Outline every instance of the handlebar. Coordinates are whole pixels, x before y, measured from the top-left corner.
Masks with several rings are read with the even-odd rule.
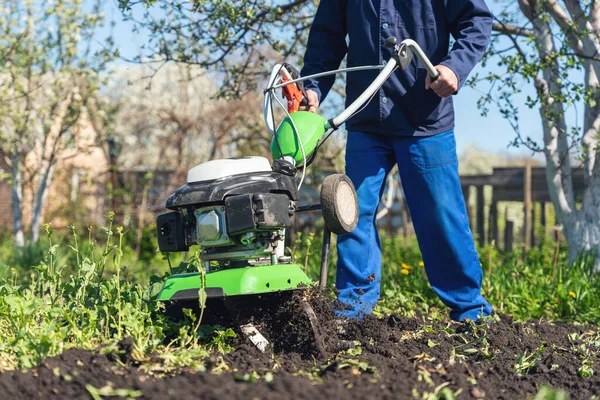
[[[343,124],[353,115],[375,94],[398,67],[406,69],[413,59],[413,55],[416,55],[425,68],[429,76],[435,81],[439,77],[439,73],[417,43],[411,39],[407,39],[398,44],[396,37],[391,37],[386,40],[386,46],[393,48],[393,54],[389,61],[384,65],[364,66],[345,68],[320,73],[295,79],[282,83],[276,84],[278,74],[281,67],[278,63],[271,74],[267,88],[265,91],[264,112],[265,121],[267,125],[267,129],[274,135],[275,129],[273,121],[271,106],[271,97],[270,93],[275,89],[306,80],[328,75],[336,74],[340,72],[348,72],[366,70],[380,69],[381,71],[375,79],[363,93],[338,116],[328,121],[326,125],[326,129],[332,128],[337,129]]]
[[[439,73],[417,43],[411,39],[407,39],[398,44],[396,37],[391,37],[386,40],[386,46],[394,48],[392,56],[380,73],[364,92],[349,106],[340,114],[336,117],[328,121],[326,128],[330,128],[337,129],[343,124],[378,91],[399,65],[403,69],[407,68],[411,61],[414,53],[424,66],[428,74],[434,81],[439,78]]]

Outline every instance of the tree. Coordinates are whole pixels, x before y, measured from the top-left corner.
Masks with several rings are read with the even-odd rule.
[[[502,71],[481,77],[474,76],[470,84],[489,82],[491,91],[480,100],[481,111],[486,114],[491,106],[496,106],[510,122],[517,133],[514,145],[527,147],[534,151],[543,152],[546,158],[548,187],[573,260],[583,252],[596,252],[596,269],[600,269],[600,163],[596,163],[600,122],[600,106],[598,84],[600,69],[600,0],[519,0],[508,4],[503,12],[496,16],[494,28],[498,35],[490,48],[486,62],[496,61]],[[249,0],[223,1],[196,0],[182,3],[175,0],[142,0],[136,3],[159,7],[165,15],[155,16],[149,8],[136,22],[140,28],[148,28],[152,38],[145,48],[148,57],[197,64],[220,71],[223,75],[221,94],[227,96],[255,86],[257,76],[265,72],[261,65],[248,62],[251,55],[262,60],[265,51],[273,51],[287,58],[302,54],[308,30],[318,2],[313,0],[284,0],[269,2]],[[535,94],[527,99],[526,106],[538,109],[542,120],[543,138],[540,145],[535,138],[525,137],[520,133],[518,121],[519,109],[517,98],[524,83],[535,87]],[[575,199],[572,178],[573,161],[578,161],[585,172],[586,189],[582,199]],[[583,107],[583,125],[570,124],[566,114],[575,106]],[[119,0],[127,18],[134,20],[135,9],[131,0]]]
[[[71,155],[79,145],[78,134],[82,113],[97,111],[101,104],[96,97],[103,80],[102,74],[108,62],[114,58],[115,53],[109,50],[110,42],[94,50],[96,28],[103,22],[103,16],[99,11],[99,2],[89,14],[85,12],[82,0],[56,0],[52,1],[20,0],[5,0],[0,7],[0,47],[8,50],[0,52],[0,149],[11,169],[13,228],[16,246],[22,247],[25,243],[23,210],[26,205],[24,193],[29,190],[31,205],[31,238],[34,243],[38,240],[44,206],[56,164],[68,148]]]
[[[149,41],[143,47],[144,54],[131,61],[152,63],[157,69],[165,62],[174,61],[201,66],[210,71],[217,71],[221,76],[220,95],[228,98],[256,88],[257,81],[262,79],[270,66],[274,54],[283,59],[302,55],[318,0],[277,0],[273,2],[250,0],[195,0],[191,1],[171,0],[118,0],[126,20],[134,22],[137,28],[149,32]],[[143,5],[145,10],[139,13]]]
[[[600,2],[594,0],[587,2],[576,0],[518,0],[518,9],[506,9],[499,17],[494,29],[509,40],[496,39],[491,48],[491,54],[498,54],[499,66],[506,68],[506,74],[490,74],[482,79],[490,81],[497,90],[488,94],[482,99],[481,104],[485,113],[489,104],[495,103],[517,132],[514,145],[525,146],[535,152],[543,152],[545,156],[548,186],[557,217],[569,246],[571,261],[583,253],[591,252],[596,254],[595,268],[600,271],[600,163],[595,163],[598,147],[598,131],[600,127],[600,92],[598,88],[598,79],[600,72]],[[539,109],[542,124],[543,138],[541,143],[535,138],[523,137],[519,129],[518,109],[516,97],[521,91],[521,82],[533,84],[536,96],[529,96],[526,103],[528,107]],[[584,169],[585,189],[582,199],[578,199],[573,193],[572,168]],[[583,124],[571,123],[566,114],[574,108],[577,113],[579,106],[583,108]]]
[[[239,155],[236,144],[246,138],[259,139],[260,111],[260,97],[254,93],[249,93],[229,102],[212,97],[217,89],[214,78],[203,67],[179,63],[168,63],[150,75],[147,67],[120,69],[113,76],[108,90],[112,103],[118,107],[115,124],[115,136],[121,147],[120,166],[127,168],[138,166],[154,169],[174,171],[173,182],[181,182],[189,168],[199,163],[217,158]]]

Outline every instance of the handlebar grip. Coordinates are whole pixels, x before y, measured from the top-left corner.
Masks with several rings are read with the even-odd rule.
[[[309,105],[308,100],[307,94],[305,90],[303,88],[302,93],[302,99],[300,103],[300,106],[303,107],[307,107]]]

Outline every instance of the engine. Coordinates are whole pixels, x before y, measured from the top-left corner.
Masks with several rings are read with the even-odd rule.
[[[192,169],[188,175],[188,183],[177,190],[167,201],[167,208],[175,211],[157,216],[157,231],[160,251],[173,252],[187,251],[194,244],[202,247],[201,258],[205,261],[225,261],[248,260],[266,257],[271,261],[285,234],[285,229],[291,227],[291,219],[294,213],[297,194],[294,177],[279,170],[272,170],[266,159],[259,157],[249,157],[240,159],[218,160],[207,162]]]

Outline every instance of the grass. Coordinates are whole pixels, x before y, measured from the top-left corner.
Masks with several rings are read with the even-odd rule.
[[[600,319],[600,275],[594,272],[592,260],[583,256],[573,266],[568,264],[566,248],[561,248],[555,263],[555,241],[545,240],[539,248],[532,249],[524,255],[521,250],[505,254],[490,246],[479,249],[484,275],[482,292],[498,312],[508,314],[521,321],[538,319],[597,324]],[[447,310],[429,286],[418,245],[414,238],[400,238],[382,237],[381,244],[383,261],[381,291],[382,297],[375,312],[381,314],[397,313],[403,315],[413,316],[417,313],[429,315],[433,318],[445,318]],[[318,279],[320,264],[321,238],[312,233],[307,235],[301,235],[294,250],[296,261],[306,268],[311,278]],[[334,282],[336,253],[333,245],[329,265],[329,282]]]
[[[0,333],[4,340],[0,342],[0,370],[26,368],[32,367],[45,357],[57,354],[71,347],[90,349],[104,348],[110,352],[119,340],[128,337],[134,341],[134,355],[140,361],[153,353],[176,353],[180,350],[165,344],[165,336],[171,334],[176,336],[179,343],[185,343],[188,352],[184,358],[195,355],[205,356],[209,348],[200,345],[201,340],[212,333],[197,329],[186,323],[175,324],[165,319],[161,312],[162,305],[153,300],[153,294],[160,283],[160,278],[146,273],[146,286],[129,280],[123,265],[126,248],[123,229],[113,227],[111,215],[108,226],[104,228],[105,240],[100,244],[90,235],[83,242],[73,230],[67,250],[54,242],[54,232],[46,225],[47,247],[43,260],[28,269],[23,267],[13,268],[0,280]],[[180,356],[168,358],[175,364],[179,363]],[[63,264],[69,260],[74,264]],[[72,256],[65,255],[68,250]]]
[[[10,243],[0,245],[0,265],[3,269],[0,285],[0,371],[33,367],[46,357],[60,353],[68,348],[101,349],[106,352],[116,351],[116,343],[127,336],[134,341],[134,357],[152,371],[151,360],[160,359],[162,373],[185,366],[200,370],[204,368],[203,361],[210,351],[228,352],[233,349],[226,343],[235,335],[233,331],[210,327],[198,327],[191,314],[190,320],[177,323],[166,320],[161,313],[163,306],[153,300],[169,267],[163,256],[155,252],[156,242],[149,232],[150,249],[136,261],[128,243],[132,243],[129,233],[114,225],[111,216],[101,236],[90,229],[81,237],[74,228],[67,234],[58,235],[47,225],[45,242],[20,253],[9,252]],[[509,314],[519,320],[542,319],[586,323],[598,323],[600,315],[600,278],[592,271],[590,263],[584,257],[572,267],[567,266],[566,251],[562,250],[559,259],[554,264],[554,243],[548,241],[525,255],[518,253],[502,254],[492,248],[479,249],[485,274],[483,292],[498,311]],[[383,257],[382,298],[376,310],[380,316],[394,313],[411,316],[418,313],[431,320],[444,320],[448,313],[429,286],[416,240],[384,237],[381,242]],[[299,236],[293,251],[294,260],[305,267],[309,275],[316,281],[320,264],[321,238],[313,233]],[[524,372],[535,359],[534,354],[524,354],[517,369]],[[457,354],[473,348],[485,355],[486,347],[483,341],[456,350]],[[333,245],[330,261],[330,282],[334,281],[336,251]],[[583,359],[580,374],[586,376],[592,367]],[[174,266],[183,260],[179,257],[170,257]]]

